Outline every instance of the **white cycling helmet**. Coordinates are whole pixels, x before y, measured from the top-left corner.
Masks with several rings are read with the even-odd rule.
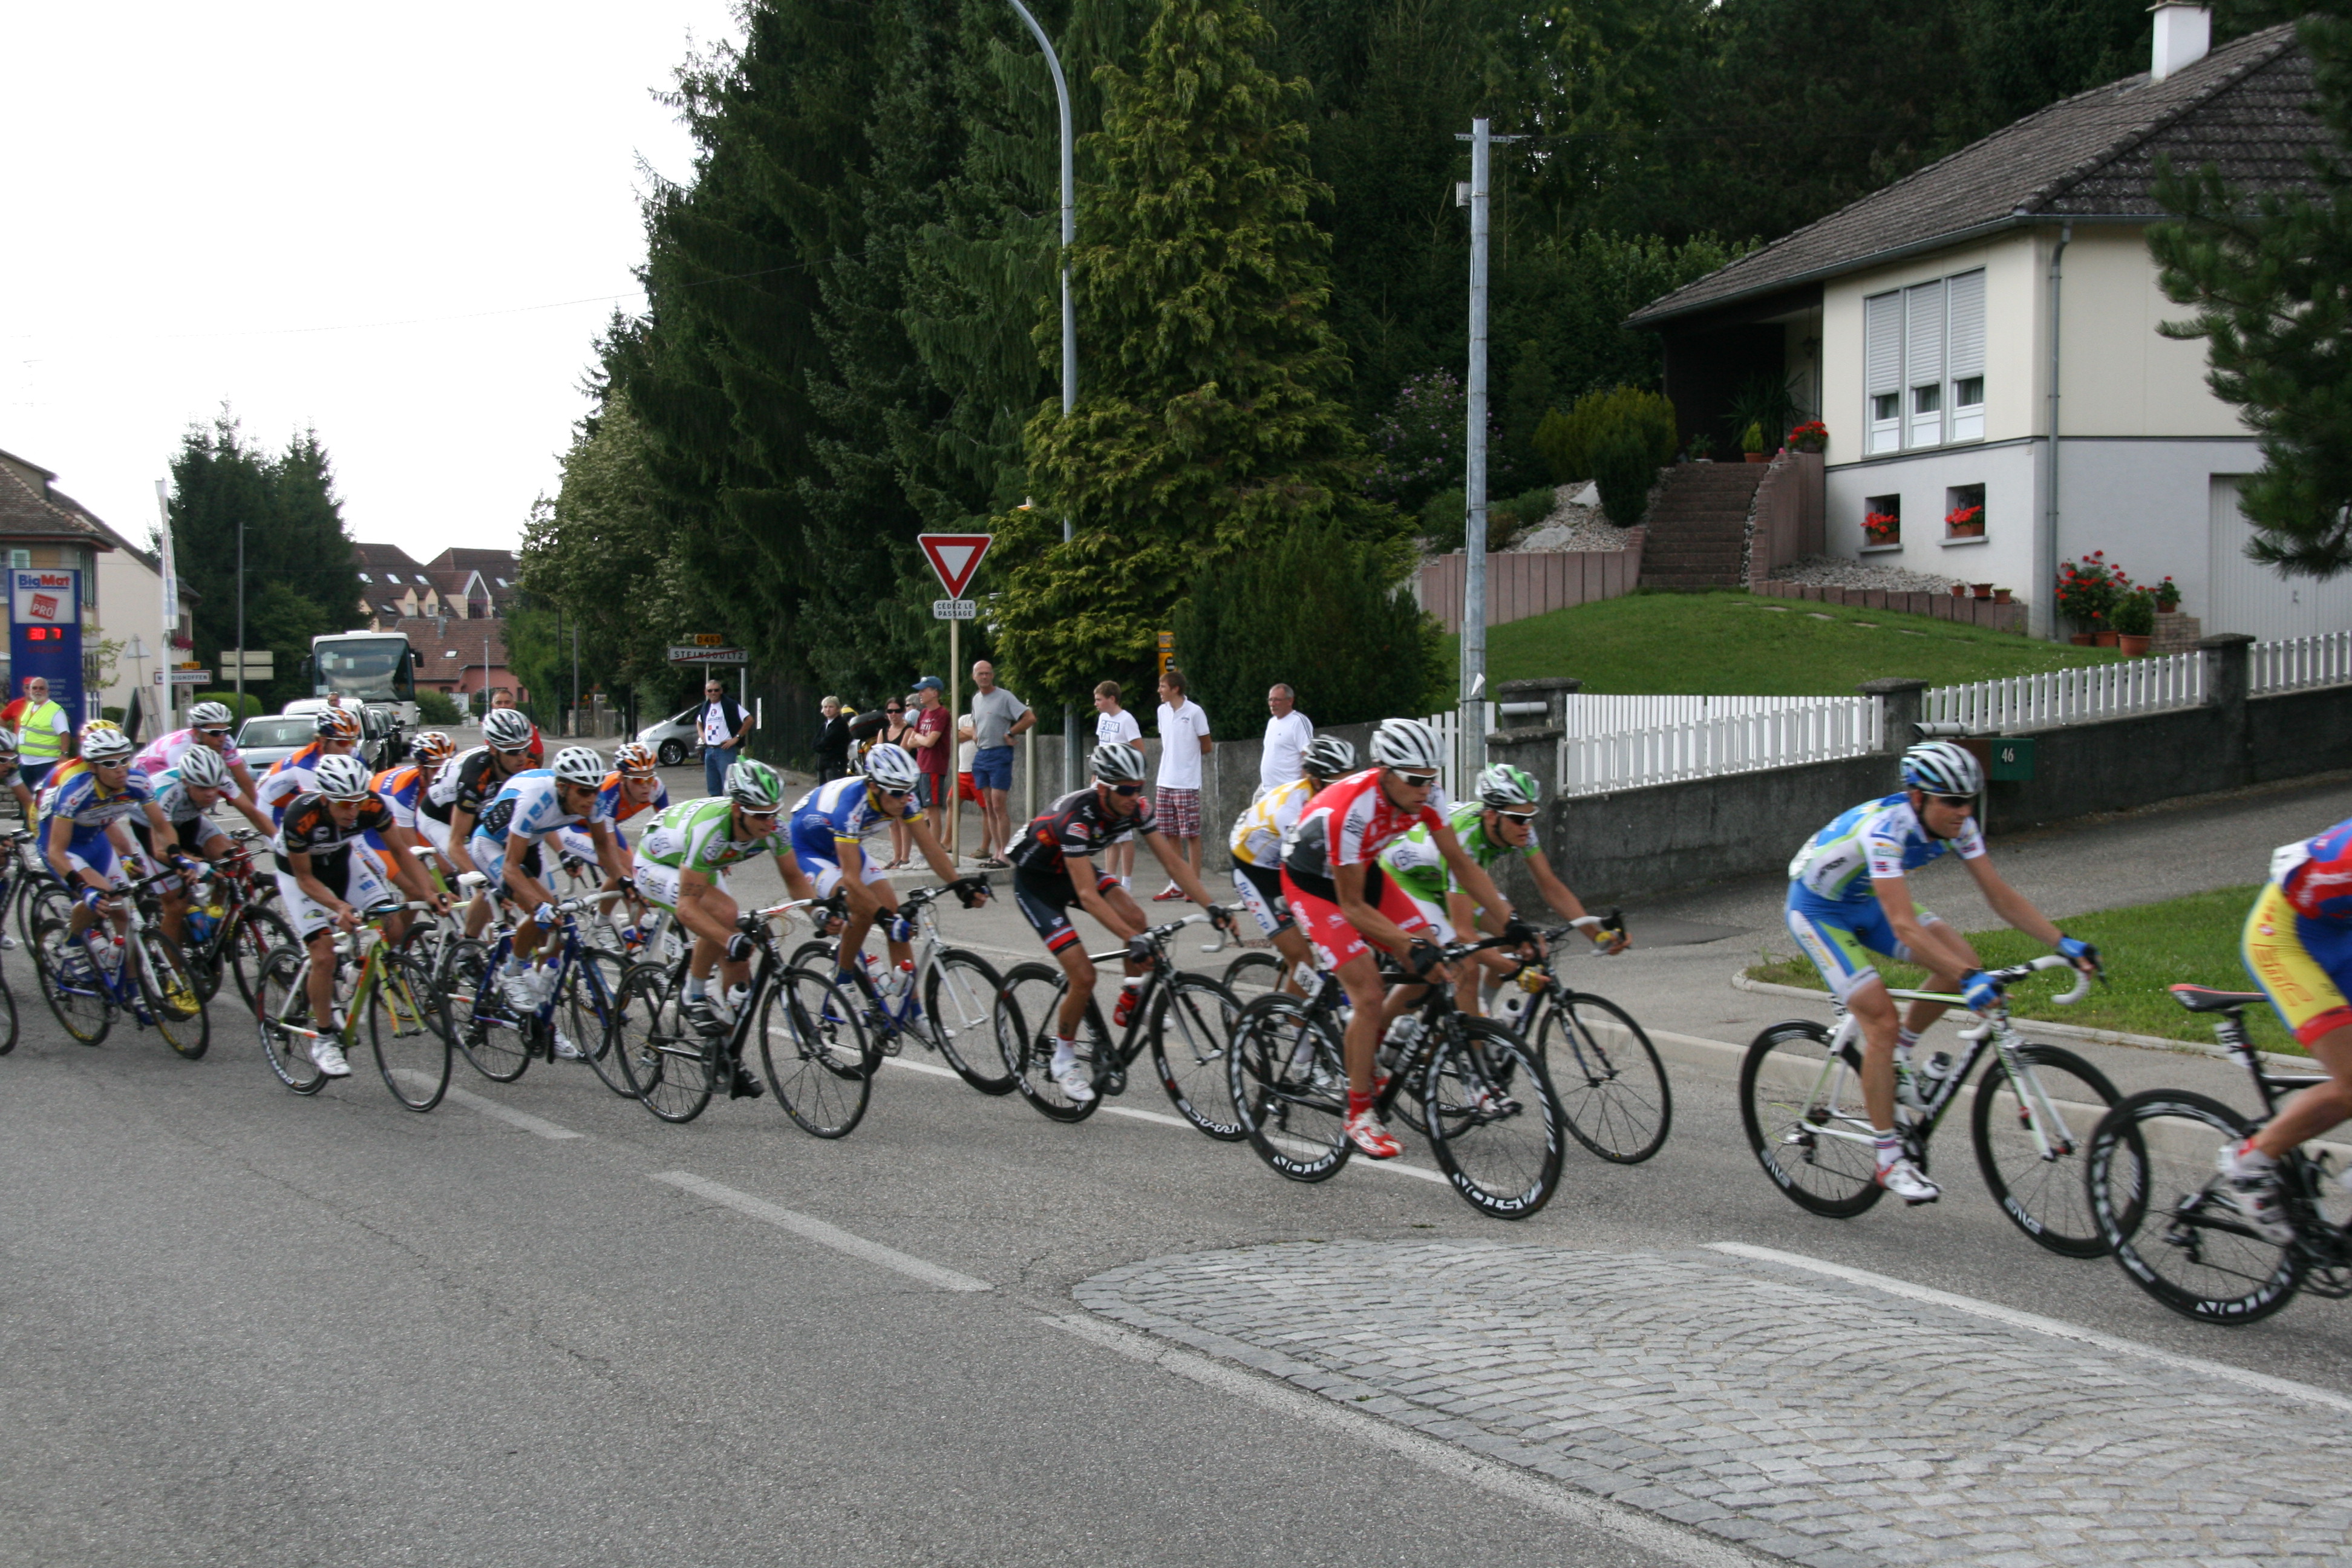
[[[589,787],[600,787],[607,773],[604,758],[593,749],[583,747],[570,747],[559,752],[551,763],[551,770],[559,781]]]
[[[0,725],[0,755],[16,756],[19,750],[18,731]]]
[[[190,710],[189,720],[192,728],[231,726],[234,722],[234,717],[226,705],[216,701],[204,701],[196,704]]]
[[[1524,770],[1508,764],[1495,764],[1482,771],[1475,781],[1475,793],[1484,805],[1500,810],[1535,805],[1540,804],[1540,787],[1536,779]]]
[[[1310,742],[1303,752],[1302,763],[1307,772],[1321,778],[1333,779],[1353,772],[1357,764],[1357,752],[1352,742],[1335,735],[1319,735]]]
[[[191,744],[182,754],[174,768],[183,785],[210,788],[226,787],[229,778],[227,764],[219,752],[201,744]]]
[[[1098,746],[1091,755],[1091,773],[1097,781],[1112,785],[1140,783],[1145,775],[1145,758],[1139,748],[1122,742],[1112,742]]]
[[[870,783],[887,790],[911,790],[919,782],[920,772],[917,762],[906,749],[894,743],[886,742],[874,746],[864,758],[864,773]]]
[[[93,723],[85,726],[79,740],[80,753],[85,760],[94,764],[112,764],[129,761],[136,748],[122,731],[110,724],[103,727]]]
[[[1384,768],[1434,772],[1443,766],[1443,743],[1436,731],[1423,721],[1396,717],[1381,722],[1370,742],[1373,761]]]
[[[1981,768],[1972,753],[1948,741],[1933,741],[1915,744],[1903,754],[1900,774],[1906,786],[1941,795],[1973,796],[1982,794],[1984,781]]]
[[[510,752],[526,749],[531,741],[532,726],[528,717],[517,710],[499,709],[490,710],[483,716],[481,728],[486,742],[495,748]]]
[[[372,792],[372,777],[366,763],[353,754],[335,754],[321,758],[312,773],[316,792],[330,800],[343,801],[364,800]]]
[[[723,778],[723,790],[727,798],[748,811],[762,814],[779,811],[783,802],[784,787],[782,779],[770,764],[757,759],[744,759],[730,764]]]

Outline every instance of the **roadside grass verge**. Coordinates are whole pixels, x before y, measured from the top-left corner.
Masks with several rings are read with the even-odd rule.
[[[2256,989],[2239,959],[2240,931],[2261,884],[2218,889],[2160,902],[2072,917],[2061,923],[2067,933],[2099,946],[2108,975],[2081,1005],[2057,1008],[2048,999],[2069,985],[2066,977],[2053,972],[2011,993],[2012,1016],[2209,1044],[2213,1040],[2210,1021],[2185,1012],[2165,992],[2170,984],[2189,983],[2242,992]],[[1967,934],[1990,968],[2022,962],[2048,951],[2030,938],[2005,928]],[[1761,962],[1745,972],[1753,980],[1826,991],[1811,963],[1801,957]],[[2246,1010],[2250,1035],[2258,1048],[2273,1052],[2305,1054],[2267,1005]],[[1880,972],[1897,988],[1923,985],[1926,974],[1912,965],[1889,963]]]
[[[2114,661],[2115,650],[2074,647],[1916,616],[1732,593],[1644,592],[1494,626],[1488,630],[1488,681],[1544,677],[1579,677],[1586,691],[1625,694],[1779,695],[1851,695],[1862,681],[1883,677],[1919,678],[1936,685],[1956,684]],[[1458,662],[1458,639],[1450,639],[1449,663]]]

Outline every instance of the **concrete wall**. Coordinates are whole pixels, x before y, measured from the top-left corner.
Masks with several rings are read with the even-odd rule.
[[[1867,561],[1962,583],[1989,582],[2011,588],[2018,600],[2031,602],[2042,595],[2033,550],[2041,492],[2039,443],[2013,442],[1937,447],[1901,457],[1832,466],[1825,474],[1825,534],[1829,554],[1860,556],[1865,542],[1862,525],[1869,499],[1890,494],[1901,497],[1902,537],[1900,549],[1870,552]],[[1985,486],[1986,531],[1975,540],[1947,540],[1944,521],[1948,489],[1979,484]],[[2206,507],[2201,481],[2193,500],[2200,519]]]

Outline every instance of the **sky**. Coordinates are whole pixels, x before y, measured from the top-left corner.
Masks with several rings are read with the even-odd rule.
[[[655,179],[688,175],[693,149],[672,108],[655,100],[689,54],[741,36],[727,0],[414,1],[383,9],[263,0],[209,6],[133,3],[110,5],[0,5],[0,58],[11,60],[0,125],[0,447],[58,474],[57,486],[142,543],[156,521],[154,489],[187,427],[228,410],[265,448],[314,427],[333,462],[349,531],[427,559],[447,546],[514,546],[535,497],[554,491],[594,340],[614,309],[643,308],[631,269],[644,256],[639,199]]]

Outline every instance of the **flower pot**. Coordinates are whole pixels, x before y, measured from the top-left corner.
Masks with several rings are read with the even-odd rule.
[[[2095,634],[2095,646],[2105,647],[2114,647],[2118,646],[2119,634],[2112,631],[2103,631]]]
[[[2095,646],[2096,642],[2096,635],[2092,633],[2075,633],[2070,635],[2069,642],[2072,646],[2084,647]]]
[[[1949,528],[1948,537],[1957,539],[1983,537],[1985,530],[1981,522],[1956,525]]]
[[[1994,604],[2005,605],[2013,603],[2011,589],[1998,586],[1993,592]]]
[[[1972,584],[1973,597],[1981,600],[1987,600],[1991,598],[1993,591],[1992,584]]]
[[[2145,635],[2117,634],[2117,645],[2124,655],[2131,658],[2143,657],[2147,654],[2152,637]]]
[[[1763,463],[1768,461],[1768,455],[1761,452],[1749,452],[1745,454],[1745,460],[1749,463]]]

